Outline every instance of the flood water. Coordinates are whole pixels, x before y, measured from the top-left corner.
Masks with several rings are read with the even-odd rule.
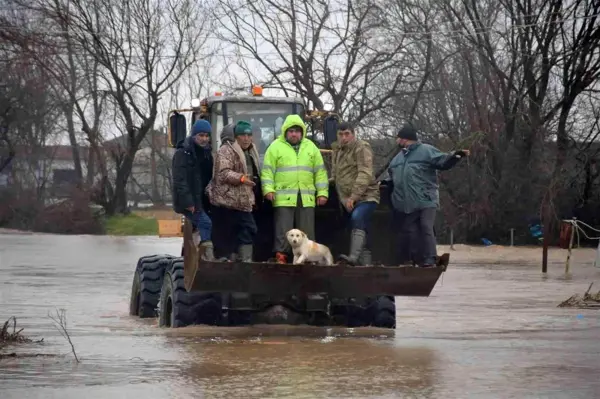
[[[158,329],[155,319],[139,319],[127,315],[132,275],[138,257],[154,253],[179,253],[179,239],[35,235],[0,235],[0,322],[14,315],[28,337],[45,340],[42,344],[30,343],[4,348],[3,353],[59,355],[0,359],[0,398],[231,398],[440,398],[529,398],[600,398],[600,310],[560,309],[556,305],[575,293],[583,293],[595,279],[595,291],[600,288],[600,270],[589,262],[572,265],[572,276],[564,277],[564,264],[551,264],[548,275],[543,277],[537,265],[461,265],[451,264],[429,298],[397,298],[397,329],[393,331],[372,328],[336,329],[305,327],[263,327],[217,328],[196,326],[180,329]],[[67,340],[60,335],[48,315],[59,309],[66,309],[67,328],[81,362],[75,363]]]

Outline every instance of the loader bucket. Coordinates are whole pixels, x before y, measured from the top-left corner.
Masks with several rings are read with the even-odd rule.
[[[188,268],[195,266],[195,270],[190,270],[185,273],[185,287],[189,291],[236,292],[267,295],[275,297],[311,293],[324,293],[335,298],[382,295],[401,296],[429,296],[442,272],[446,270],[449,254],[444,254],[436,267],[422,268],[411,266],[325,266],[305,264],[299,265],[268,263],[214,262],[203,262],[194,255],[195,265],[188,264]]]

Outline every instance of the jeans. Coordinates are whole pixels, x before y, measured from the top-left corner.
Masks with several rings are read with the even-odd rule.
[[[437,254],[436,241],[434,230],[434,225],[436,213],[436,208],[426,208],[408,214],[401,212],[394,211],[394,222],[399,228],[397,263],[402,264],[412,260],[417,263],[431,265],[435,264]]]
[[[369,249],[371,244],[370,233],[370,229],[371,221],[373,213],[377,207],[377,203],[373,201],[368,201],[366,202],[361,202],[355,205],[355,206],[350,214],[350,225],[352,230],[357,229],[365,231],[366,235],[366,243],[365,247]]]
[[[373,201],[369,201],[367,202],[361,202],[357,204],[352,211],[350,215],[350,220],[351,228],[354,229],[364,230],[368,233],[373,212],[374,212],[377,206],[377,203]]]
[[[212,222],[209,216],[201,208],[193,213],[187,210],[184,212],[184,216],[189,220],[193,227],[193,229],[198,231],[200,235],[201,241],[211,241],[212,237]]]

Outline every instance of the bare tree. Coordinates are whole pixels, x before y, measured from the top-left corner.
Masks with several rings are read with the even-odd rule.
[[[238,58],[252,58],[266,73],[260,76],[248,72],[249,78],[262,79],[267,87],[271,86],[283,90],[286,95],[297,94],[306,99],[316,110],[324,110],[327,102],[332,104],[333,111],[358,124],[374,113],[389,106],[394,97],[406,94],[408,86],[415,87],[423,80],[423,69],[430,67],[427,62],[421,63],[422,67],[417,74],[411,66],[416,60],[402,50],[411,45],[409,38],[397,36],[394,41],[385,36],[389,22],[381,18],[385,13],[382,7],[375,2],[367,0],[347,1],[332,3],[322,0],[311,2],[290,3],[277,0],[262,0],[235,4],[233,0],[219,0],[226,12],[220,19],[222,40],[231,44],[239,51]],[[243,68],[247,71],[252,68],[248,62]]]
[[[22,188],[33,189],[37,200],[43,200],[48,176],[48,168],[52,158],[48,156],[45,146],[49,144],[58,132],[57,122],[59,118],[56,98],[44,88],[48,77],[44,70],[40,68],[25,54],[9,50],[14,49],[13,43],[5,41],[6,37],[0,37],[0,41],[3,45],[2,58],[0,62],[3,72],[0,84],[0,139],[3,149],[6,148],[6,154],[1,166],[3,170],[11,162],[18,161],[18,165],[13,170],[13,182]]]
[[[124,133],[112,141],[100,136],[98,129],[100,121],[95,119],[89,124],[86,118],[82,118],[82,127],[90,143],[91,152],[95,154],[102,177],[96,199],[109,214],[127,212],[127,183],[131,173],[136,153],[145,136],[153,127],[158,114],[160,101],[169,94],[170,89],[189,68],[196,63],[210,31],[210,14],[201,4],[188,0],[130,0],[126,1],[98,0],[54,0],[50,2],[35,0],[27,3],[32,9],[62,26],[66,55],[75,53],[84,61],[79,64],[79,76],[91,77],[92,84],[86,88],[87,96],[93,103],[94,117],[99,118],[103,107],[110,105],[114,108],[114,125],[112,129]],[[78,105],[80,117],[86,115],[86,111],[82,105]]]

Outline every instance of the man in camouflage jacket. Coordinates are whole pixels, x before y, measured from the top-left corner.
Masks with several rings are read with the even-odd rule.
[[[371,263],[370,252],[367,245],[369,228],[372,215],[380,200],[379,186],[375,179],[373,172],[373,155],[370,145],[365,141],[357,139],[353,127],[345,121],[338,126],[337,134],[338,140],[334,145],[332,157],[332,176],[330,180],[334,183],[341,203],[350,216],[350,223],[352,228],[349,254],[340,257],[351,265],[361,264],[365,265]]]

